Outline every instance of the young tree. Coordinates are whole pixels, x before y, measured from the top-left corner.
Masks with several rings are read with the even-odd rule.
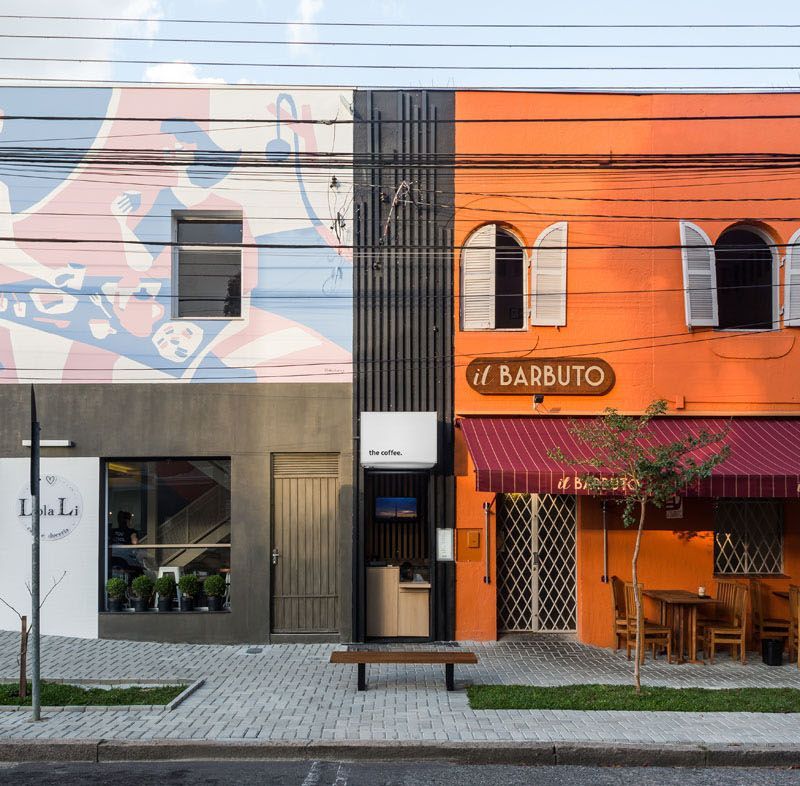
[[[708,477],[714,468],[729,456],[731,450],[723,443],[728,431],[691,433],[687,432],[671,442],[660,441],[648,425],[653,418],[667,414],[667,401],[659,400],[650,404],[642,416],[625,416],[610,408],[605,410],[602,417],[584,422],[572,422],[570,432],[587,446],[586,456],[568,456],[558,447],[547,452],[550,458],[582,470],[582,481],[590,492],[595,495],[612,494],[621,496],[623,524],[627,527],[638,525],[631,565],[637,619],[641,619],[642,600],[638,578],[638,562],[648,503],[660,508],[669,500],[697,481]],[[642,626],[637,624],[635,653],[634,682],[637,693],[641,690],[640,667],[643,642]]]
[[[20,620],[21,627],[20,634],[19,677],[18,697],[22,699],[26,698],[27,692],[27,655],[29,634],[32,628],[32,624],[28,622],[28,617],[0,596],[0,602],[13,612]],[[51,594],[67,575],[66,569],[58,579],[52,578],[52,585],[41,601],[39,608],[40,610]],[[25,583],[29,593],[31,592],[30,584]]]

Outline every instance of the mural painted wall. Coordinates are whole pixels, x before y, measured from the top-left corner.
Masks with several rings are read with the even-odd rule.
[[[330,90],[269,90],[227,86],[218,88],[0,88],[0,382],[350,381],[352,340],[351,174],[352,126],[328,122],[352,119],[351,92]],[[174,220],[181,211],[217,211],[242,216],[241,318],[226,319],[177,318],[175,278]]]

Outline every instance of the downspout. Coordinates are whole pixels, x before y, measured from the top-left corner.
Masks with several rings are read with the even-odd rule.
[[[608,539],[607,516],[607,500],[602,500],[602,517],[603,539],[603,573],[601,577],[601,583],[608,583],[609,579],[608,574]]]
[[[484,532],[485,554],[485,574],[482,581],[486,584],[491,584],[490,573],[490,515],[491,509],[496,499],[496,495],[491,502],[483,502],[484,518]]]

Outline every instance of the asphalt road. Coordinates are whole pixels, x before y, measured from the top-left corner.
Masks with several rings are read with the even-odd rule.
[[[606,768],[567,766],[541,767],[457,765],[430,763],[373,763],[293,761],[285,762],[239,762],[208,761],[204,762],[179,762],[95,764],[0,764],[0,784],[30,785],[57,784],[64,786],[83,784],[112,784],[116,786],[140,786],[151,783],[200,786],[224,784],[271,786],[410,786],[482,786],[487,783],[505,786],[571,786],[575,784],[591,784],[595,786],[706,786],[739,786],[745,784],[777,786],[800,783],[800,770],[723,768],[688,769],[676,768]]]

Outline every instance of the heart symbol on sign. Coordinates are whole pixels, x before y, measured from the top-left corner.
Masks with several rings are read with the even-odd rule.
[[[51,475],[47,475],[45,478],[48,484],[53,485],[54,485],[57,479],[57,476]]]

